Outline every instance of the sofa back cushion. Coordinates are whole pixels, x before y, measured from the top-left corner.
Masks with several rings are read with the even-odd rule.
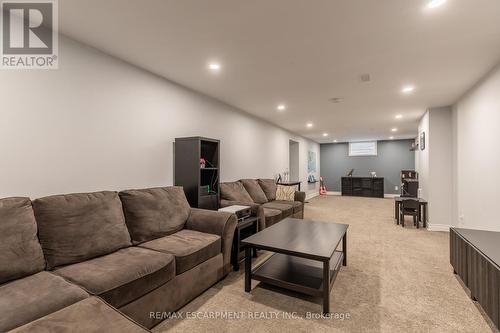
[[[122,248],[131,246],[131,240],[126,226],[120,199],[116,192],[105,191],[101,192],[52,196],[38,199],[33,202],[33,206],[38,226],[40,242],[47,262],[47,267],[51,269],[57,266],[80,262],[95,257],[111,253]]]
[[[134,243],[139,243],[155,239],[172,234],[184,228],[190,212],[190,207],[182,187],[173,186],[169,187],[122,191],[119,194],[123,204],[127,227],[128,227]]]
[[[220,191],[221,199],[232,201],[236,201],[244,203],[252,203],[254,202],[251,197],[245,189],[242,183],[238,181],[234,182],[228,182],[220,184]]]
[[[255,203],[263,204],[264,203],[268,202],[268,200],[264,192],[256,179],[244,179],[240,180],[246,190]]]
[[[269,201],[277,200],[276,199],[276,194],[277,188],[276,181],[273,179],[259,179],[258,181],[268,200]]]
[[[6,198],[0,200],[0,284],[12,280],[24,277],[44,270],[45,266],[45,262],[42,250],[37,238],[37,227],[30,199],[28,198]]]

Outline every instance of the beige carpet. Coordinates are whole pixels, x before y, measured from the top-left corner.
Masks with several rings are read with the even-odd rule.
[[[182,319],[169,319],[157,326],[154,331],[189,332],[417,332],[492,332],[491,324],[486,320],[477,305],[469,299],[466,291],[454,275],[449,264],[449,244],[448,233],[413,229],[410,216],[405,229],[395,225],[393,218],[393,200],[330,196],[313,198],[306,206],[306,218],[349,224],[348,239],[348,266],[341,269],[333,288],[331,296],[331,311],[338,313],[336,318],[308,318],[306,313],[320,314],[322,301],[265,286],[254,281],[251,293],[245,293],[243,285],[243,270],[233,273],[180,310],[178,315]],[[260,253],[258,260],[264,259],[270,253]],[[215,316],[234,316],[229,319],[220,319]],[[252,315],[255,319],[248,319]]]

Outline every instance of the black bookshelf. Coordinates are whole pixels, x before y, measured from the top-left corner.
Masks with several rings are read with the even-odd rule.
[[[186,137],[184,138],[176,138],[174,146],[174,185],[183,187],[188,201],[192,207],[199,208],[216,210],[219,206],[220,197],[219,193],[220,165],[220,140],[201,137]],[[200,160],[202,158],[206,160],[205,167],[201,167]]]

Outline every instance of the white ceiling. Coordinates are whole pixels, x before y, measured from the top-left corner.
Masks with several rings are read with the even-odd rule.
[[[292,131],[320,142],[371,139],[386,139],[392,134],[390,128],[397,127],[396,139],[416,136],[417,121],[427,108],[452,104],[500,60],[500,0],[450,0],[443,6],[433,10],[424,9],[428,0],[134,0],[65,0],[59,2],[60,32],[133,64],[234,106]],[[409,83],[417,87],[413,95],[403,96],[400,92],[402,86]],[[207,70],[208,61],[218,61],[223,66],[219,74]],[[370,83],[361,83],[359,76],[368,72],[372,79]],[[338,105],[328,102],[331,97],[341,97],[346,100]],[[276,105],[284,102],[288,107],[284,113],[276,112]],[[305,128],[308,121],[315,123],[312,129]],[[402,114],[404,119],[396,120],[395,114]],[[328,138],[321,137],[323,132],[329,132]]]

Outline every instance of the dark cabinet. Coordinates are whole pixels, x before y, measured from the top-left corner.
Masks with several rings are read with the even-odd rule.
[[[485,312],[496,326],[498,329],[500,324],[500,268],[498,264],[500,257],[500,251],[498,245],[500,242],[500,232],[494,232],[455,228],[450,228],[450,262],[453,267],[454,271],[462,280],[464,284],[470,291],[471,297],[479,303]]]
[[[341,182],[341,187],[342,195],[347,196],[375,197],[384,198],[384,178],[378,177],[342,177]]]
[[[206,209],[216,210],[219,206],[220,149],[220,140],[201,137],[187,137],[185,138],[176,138],[174,145],[174,185],[183,187],[188,201],[192,207]]]

